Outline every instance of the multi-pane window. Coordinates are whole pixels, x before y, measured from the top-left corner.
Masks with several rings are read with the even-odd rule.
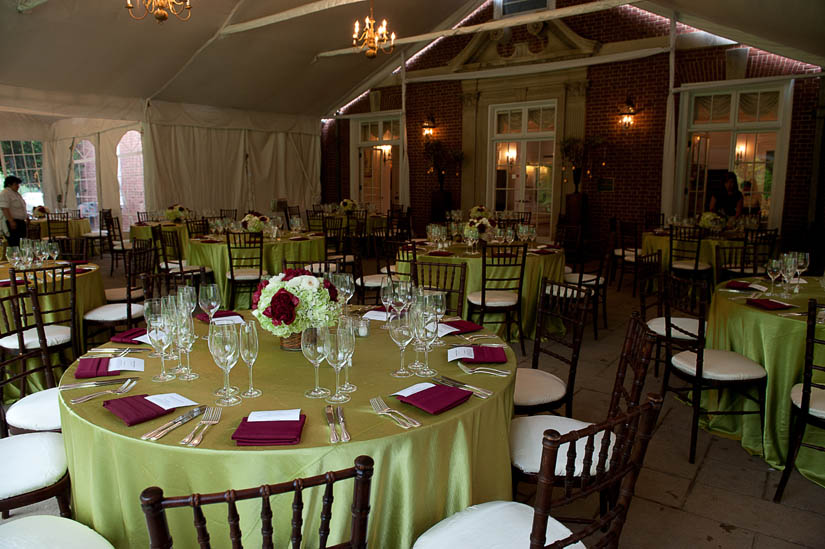
[[[358,154],[359,158],[359,175],[358,196],[354,197],[362,206],[380,211],[388,211],[392,203],[399,203],[399,168],[400,136],[401,130],[399,117],[383,119],[360,121]]]
[[[99,229],[97,216],[98,208],[95,146],[89,140],[81,140],[75,146],[73,153],[74,179],[74,188],[78,207],[82,217],[89,217],[93,230]]]
[[[499,18],[513,16],[525,13],[547,9],[555,9],[556,5],[556,0],[495,0],[494,11],[494,16],[497,20]]]
[[[15,175],[23,181],[19,191],[25,200],[29,210],[44,203],[41,185],[42,177],[42,144],[38,141],[0,141],[0,165],[4,179],[7,175]]]

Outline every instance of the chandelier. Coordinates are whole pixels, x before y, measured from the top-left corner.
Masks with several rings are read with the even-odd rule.
[[[183,21],[187,21],[191,15],[191,9],[190,0],[136,0],[138,4],[143,6],[143,14],[136,17],[133,11],[134,7],[131,0],[126,0],[126,7],[129,11],[130,16],[134,19],[141,20],[151,13],[159,23],[166,21],[171,14]]]
[[[382,21],[380,25],[376,30],[373,6],[373,0],[370,0],[370,7],[369,16],[364,19],[364,28],[361,34],[359,21],[355,20],[353,38],[353,46],[357,46],[360,51],[364,51],[367,58],[375,58],[379,50],[388,54],[392,52],[394,47],[395,33],[388,34],[386,19]]]

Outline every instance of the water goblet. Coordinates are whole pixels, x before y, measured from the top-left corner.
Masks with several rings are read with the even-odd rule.
[[[254,388],[253,383],[252,370],[258,354],[258,339],[255,321],[251,321],[241,324],[239,329],[240,347],[240,353],[241,357],[247,366],[249,374],[249,389],[240,395],[246,398],[255,398],[262,394],[261,390]]]
[[[162,314],[147,323],[149,340],[154,350],[161,357],[161,370],[159,374],[152,377],[152,381],[157,382],[167,382],[175,379],[175,375],[167,372],[165,366],[166,354],[172,342],[172,331],[168,325],[168,318]]]
[[[769,259],[766,265],[766,272],[771,281],[771,291],[766,295],[770,296],[774,296],[774,286],[776,278],[781,274],[782,269],[782,265],[781,260],[777,259]]]
[[[416,318],[415,326],[416,338],[420,340],[424,346],[425,360],[423,366],[416,370],[415,375],[419,377],[423,377],[427,378],[437,375],[437,372],[429,367],[429,355],[431,348],[433,342],[437,336],[438,330],[438,323],[437,316],[429,310],[425,308],[419,308],[419,312]]]
[[[429,294],[429,303],[431,304],[432,310],[436,315],[439,323],[441,322],[446,312],[446,301],[447,297],[445,293],[441,292],[434,292]],[[438,347],[446,345],[438,336],[432,345]]]
[[[192,381],[199,378],[199,374],[192,372],[190,358],[190,354],[196,339],[194,327],[194,321],[191,315],[187,314],[178,314],[178,340],[181,350],[185,357],[185,364],[183,368],[183,373],[177,377],[184,381]]]
[[[379,296],[384,308],[386,319],[382,328],[384,329],[388,329],[387,319],[388,321],[393,299],[394,285],[391,276],[383,276]]]
[[[400,367],[389,375],[393,377],[400,378],[411,377],[414,373],[404,366],[404,353],[406,348],[413,339],[413,332],[409,323],[409,317],[399,314],[394,314],[389,320],[389,330],[391,338],[399,348],[400,352]]]
[[[347,330],[340,327],[329,328],[324,342],[325,356],[327,361],[334,370],[336,375],[336,393],[326,398],[326,402],[334,404],[340,404],[350,401],[350,396],[340,390],[340,372],[346,363],[351,353],[354,346],[354,336],[350,338],[352,334]]]
[[[308,390],[304,393],[307,398],[325,398],[331,394],[328,389],[320,387],[319,382],[319,367],[326,357],[325,350],[325,338],[328,334],[327,328],[309,327],[302,332],[301,346],[303,355],[314,366],[314,388]]]
[[[791,286],[794,274],[796,271],[796,257],[795,253],[791,252],[789,253],[783,254],[781,261],[781,273],[783,280],[783,291],[781,295],[784,298],[791,298],[790,294]]]
[[[15,247],[6,247],[6,258],[9,262],[13,268],[17,268],[20,260],[20,251],[19,247],[13,246]]]
[[[795,272],[796,276],[796,285],[794,293],[799,293],[799,289],[801,281],[801,274],[807,270],[809,266],[810,262],[810,254],[807,252],[796,252],[796,268]]]
[[[224,376],[224,384],[221,397],[216,401],[216,405],[222,407],[230,407],[240,404],[241,398],[231,393],[231,389],[229,383],[229,375],[231,370],[239,360],[239,343],[238,332],[235,328],[235,324],[217,324],[214,328],[210,327],[210,343],[209,347],[216,364],[223,370]]]
[[[352,333],[353,341],[353,352],[350,353],[344,368],[344,383],[339,387],[341,392],[349,393],[357,391],[357,386],[356,386],[350,382],[350,372],[352,368],[352,356],[354,352],[355,338],[355,322],[353,318],[348,316],[343,316],[339,318],[339,330],[344,329]]]
[[[338,275],[337,279],[338,281],[337,287],[340,295],[344,298],[344,315],[348,315],[348,304],[355,292],[355,288],[354,279],[352,273],[337,273]]]
[[[220,291],[217,284],[202,284],[199,289],[198,302],[202,310],[207,313],[211,325],[213,316],[217,312],[221,305],[221,300]]]
[[[60,248],[58,242],[54,241],[50,241],[48,244],[49,255],[53,261],[57,261],[60,253]]]

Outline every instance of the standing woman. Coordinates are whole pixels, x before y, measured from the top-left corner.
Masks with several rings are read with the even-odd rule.
[[[3,191],[0,194],[0,206],[8,228],[8,242],[10,247],[19,246],[20,238],[25,238],[27,233],[26,221],[27,217],[27,209],[25,201],[18,191],[22,182],[20,178],[12,175],[5,178]]]

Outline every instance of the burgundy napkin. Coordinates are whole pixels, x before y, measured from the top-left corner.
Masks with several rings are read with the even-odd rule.
[[[125,331],[112,337],[110,341],[115,343],[136,344],[142,344],[142,342],[134,340],[136,338],[145,335],[147,332],[145,328],[133,328]]]
[[[136,226],[148,226],[148,223],[144,222],[139,222],[134,224]]]
[[[387,312],[385,307],[382,305],[370,309],[373,311]]]
[[[750,305],[752,305],[768,310],[779,310],[791,308],[794,306],[792,305],[788,305],[769,299],[752,299],[748,298],[746,302]]]
[[[313,232],[315,233],[310,233],[309,237],[310,236],[317,237],[324,236],[324,233],[322,232]]]
[[[456,320],[452,321],[449,321],[441,323],[460,330],[456,332],[451,332],[450,336],[451,335],[455,335],[468,333],[477,331],[483,329],[482,326],[467,320]]]
[[[290,237],[289,240],[294,241],[304,241],[309,240],[309,238],[301,236],[296,236],[298,237]]]
[[[0,281],[0,287],[10,287],[11,285],[11,279],[7,280]],[[22,285],[26,282],[25,281],[21,279],[17,279],[18,281],[18,285]]]
[[[532,253],[543,255],[553,254],[556,253],[549,249],[535,249],[529,251]]]
[[[221,241],[219,240],[214,239],[210,238],[202,238],[196,240],[202,243],[221,243]]]
[[[561,249],[561,245],[553,243],[549,244],[545,244],[541,246],[541,248],[546,249]]]
[[[221,310],[223,311],[218,311],[213,315],[213,319],[216,318],[221,318],[235,316],[241,317],[243,316],[233,311]],[[205,323],[209,323],[209,317],[204,311],[195,315],[195,318]]]
[[[249,422],[245,417],[231,437],[238,446],[292,445],[300,443],[302,430],[306,419],[305,415],[301,413],[299,421],[269,421]]]
[[[143,394],[107,400],[102,403],[104,407],[124,421],[127,426],[135,425],[173,412],[175,408],[167,410],[145,399],[149,394]]]
[[[474,355],[474,359],[462,359],[461,361],[467,364],[498,363],[506,363],[507,361],[505,350],[499,347],[473,346]]]
[[[736,281],[729,281],[725,287],[729,289],[733,289],[746,290],[750,289],[750,283],[746,282]]]
[[[439,414],[461,404],[469,399],[473,393],[469,391],[455,387],[451,387],[437,384],[435,386],[416,393],[407,397],[397,395],[399,401],[412,405],[431,414]]]
[[[434,256],[440,256],[445,257],[454,255],[453,252],[448,251],[444,250],[436,250],[428,253],[427,255]]]
[[[82,379],[105,376],[110,376],[119,375],[121,371],[108,371],[109,362],[110,358],[81,358],[73,376],[77,379]]]

